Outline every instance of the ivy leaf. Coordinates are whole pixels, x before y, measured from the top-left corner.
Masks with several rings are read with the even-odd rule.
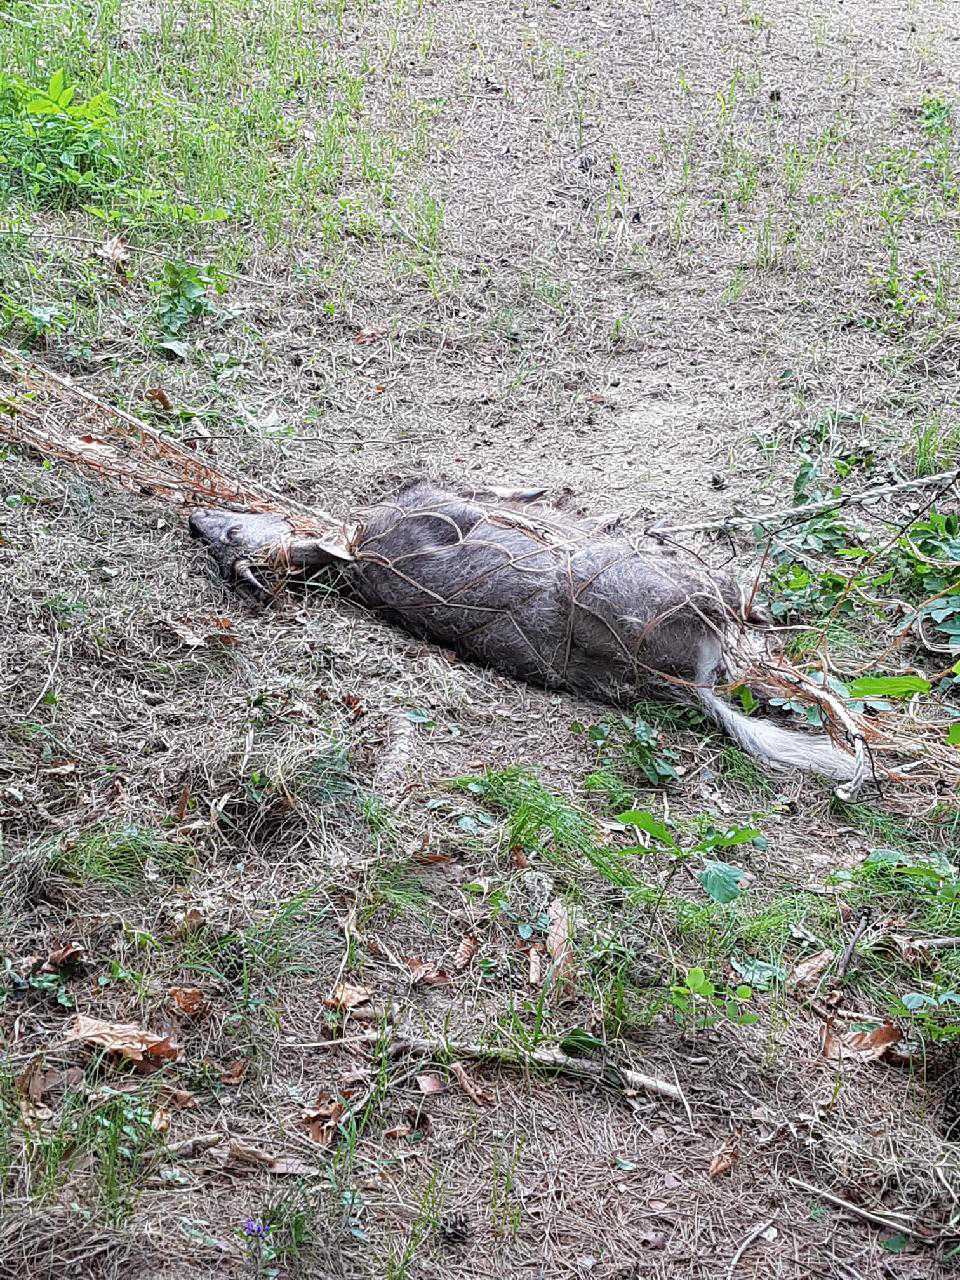
[[[947,740],[950,745],[960,746],[960,720],[950,725],[947,734]]]
[[[864,677],[851,681],[848,687],[849,694],[853,697],[875,697],[898,698],[908,697],[918,693],[928,693],[931,687],[930,682],[922,677],[912,676],[897,676],[895,677]]]
[[[782,966],[752,958],[740,959],[735,956],[731,956],[731,965],[735,972],[756,990],[762,992],[768,990],[772,984],[785,982],[786,978],[786,971]]]
[[[734,901],[742,894],[741,883],[746,873],[742,869],[719,861],[707,860],[703,870],[697,873],[697,878],[711,899],[723,905]]]

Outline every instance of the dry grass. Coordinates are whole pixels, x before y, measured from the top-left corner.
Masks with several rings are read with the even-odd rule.
[[[957,979],[955,953],[903,964],[886,949],[890,930],[960,934],[955,904],[937,909],[861,869],[876,846],[957,848],[948,797],[932,797],[922,821],[900,826],[881,802],[840,811],[819,786],[763,777],[700,725],[667,722],[658,741],[683,774],[667,793],[570,724],[600,722],[608,712],[471,668],[392,632],[314,588],[254,613],[216,581],[172,510],[13,448],[4,452],[0,531],[0,809],[4,856],[3,939],[11,970],[0,1020],[10,1070],[0,1079],[1,1275],[377,1275],[724,1276],[754,1227],[773,1220],[737,1261],[734,1276],[944,1275],[950,1243],[903,1243],[796,1187],[792,1177],[936,1235],[956,1220],[958,1176],[944,1051],[911,1040],[911,1065],[829,1063],[819,1053],[825,988],[809,1001],[775,986],[747,1002],[758,1023],[684,1021],[670,997],[691,966],[736,985],[731,956],[792,967],[822,947],[841,955],[864,905],[876,914],[843,984],[841,1008],[870,1022],[887,1014],[892,995]],[[103,83],[121,99],[128,195],[96,194],[130,220],[127,277],[95,253],[106,232],[95,216],[9,199],[4,216],[4,338],[40,359],[271,490],[342,515],[410,472],[546,485],[572,505],[695,518],[786,502],[805,435],[873,481],[952,461],[957,447],[956,143],[925,130],[924,101],[959,102],[955,15],[948,5],[769,3],[629,12],[615,4],[207,4],[63,6],[56,19],[18,2],[0,36],[8,63],[36,83],[63,62],[89,93]],[[685,848],[704,830],[755,821],[768,841],[719,852],[755,876],[748,894],[721,908],[662,850],[624,861],[631,874],[612,883],[599,856],[634,836],[605,830],[581,849],[539,832],[521,858],[509,846],[502,812],[446,782],[518,764],[602,822],[620,809],[583,785],[601,763],[638,806],[672,818]],[[393,1032],[522,1045],[585,1029],[612,1059],[680,1083],[691,1110],[570,1080],[467,1065],[495,1102],[478,1107],[437,1063],[387,1058],[350,1038],[382,1025]],[[62,1040],[80,1012],[175,1034],[182,1060],[143,1077]],[[160,352],[155,278],[179,256],[223,269],[226,291],[185,326],[186,360]],[[530,943],[547,943],[543,912],[559,897],[574,920],[571,998],[564,1004],[530,982]],[[312,1143],[301,1116],[324,1092],[362,1103],[328,1148]],[[282,1176],[230,1154],[230,1141],[304,1161],[303,1177]],[[370,1009],[344,1013],[323,1002],[342,981],[370,990]],[[41,1053],[51,1074],[31,1107],[14,1079]],[[882,620],[846,636],[856,661],[883,651]],[[78,969],[43,974],[41,962],[68,942],[86,949]],[[741,1154],[728,1175],[710,1178],[711,1157],[736,1132]],[[188,1019],[168,992],[198,986],[210,1005]],[[227,211],[218,222],[188,222],[169,203]],[[344,161],[333,177],[307,163],[339,148]],[[264,1245],[242,1232],[245,1218],[274,1223]],[[204,1153],[176,1152],[196,1134],[221,1135]],[[193,1106],[163,1098],[165,1084],[193,1094]],[[464,937],[477,938],[477,953],[456,967]],[[449,1086],[425,1095],[423,1073]]]

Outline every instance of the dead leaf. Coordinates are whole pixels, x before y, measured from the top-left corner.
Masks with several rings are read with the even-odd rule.
[[[339,1122],[346,1112],[343,1102],[327,1093],[321,1093],[313,1107],[304,1110],[301,1121],[311,1139],[319,1145],[325,1147],[331,1144]]]
[[[815,985],[834,961],[835,955],[832,950],[824,950],[796,965],[791,976],[791,984],[796,988]]]
[[[513,846],[510,851],[511,862],[516,867],[522,869],[527,869],[531,865],[528,857],[525,851],[519,846]]]
[[[467,1096],[478,1106],[489,1106],[494,1104],[495,1100],[494,1096],[471,1078],[463,1064],[458,1062],[452,1062],[449,1069],[455,1077],[460,1087]]]
[[[342,1010],[352,1010],[368,1003],[372,994],[372,990],[356,985],[342,982],[337,984],[332,993],[323,1002],[326,1007]]]
[[[357,345],[366,345],[375,343],[381,340],[384,335],[384,331],[375,329],[362,329],[354,336],[354,343]]]
[[[740,1158],[740,1137],[739,1131],[730,1136],[712,1156],[708,1171],[710,1179],[716,1179],[729,1173]]]
[[[667,1243],[667,1236],[665,1232],[652,1230],[646,1230],[634,1234],[633,1239],[643,1248],[650,1250],[659,1250],[665,1248]]]
[[[454,956],[453,965],[458,972],[467,968],[478,950],[478,941],[474,934],[466,934],[462,939]]]
[[[164,621],[168,628],[186,645],[192,648],[206,646],[208,637],[199,633],[185,623],[166,617]]]
[[[75,967],[82,963],[86,954],[84,946],[78,942],[71,942],[51,951],[41,967],[40,972],[49,973],[54,973],[64,968]]]
[[[416,1080],[421,1092],[426,1095],[433,1095],[445,1092],[446,1087],[436,1074],[424,1074],[416,1076]]]
[[[546,942],[546,950],[552,962],[550,971],[555,988],[562,997],[570,993],[574,957],[571,939],[571,924],[568,911],[562,899],[556,898],[548,906],[549,927]]]
[[[189,1090],[169,1085],[162,1085],[159,1091],[159,1096],[164,1103],[178,1110],[184,1110],[196,1107],[198,1103],[196,1096]]]
[[[383,1138],[389,1140],[398,1140],[407,1137],[414,1131],[413,1127],[405,1123],[401,1123],[383,1132]]]
[[[207,1133],[192,1136],[177,1143],[167,1146],[166,1153],[167,1157],[187,1159],[194,1158],[220,1144],[224,1138],[223,1133]]]
[[[161,1035],[147,1031],[134,1024],[111,1023],[82,1014],[77,1014],[73,1026],[67,1033],[66,1040],[98,1045],[129,1060],[157,1065],[164,1061],[176,1061],[182,1056],[182,1050],[174,1044],[170,1035]]]
[[[237,1085],[243,1081],[249,1067],[249,1058],[238,1058],[227,1064],[220,1072],[220,1078],[222,1083],[229,1086]]]
[[[882,1024],[869,1030],[853,1031],[841,1037],[837,1036],[829,1024],[824,1029],[822,1052],[824,1057],[833,1061],[851,1060],[864,1062],[877,1060],[881,1058],[901,1040],[902,1032],[892,1023],[887,1021]]]
[[[44,1067],[43,1058],[38,1056],[25,1068],[17,1078],[17,1086],[21,1094],[32,1103],[39,1104],[47,1090],[47,1072]]]
[[[544,947],[539,943],[535,943],[530,946],[528,953],[528,978],[531,986],[539,987],[543,979],[543,965]]]
[[[151,1129],[157,1133],[165,1133],[169,1130],[170,1118],[169,1111],[160,1106],[154,1113],[151,1120]]]
[[[173,412],[174,405],[170,397],[164,388],[158,386],[147,389],[145,393],[145,398],[150,401],[157,403],[165,412]]]
[[[129,251],[120,234],[108,236],[96,251],[96,255],[113,266],[117,274],[122,277],[127,276],[126,265],[129,260]]]
[[[209,1002],[203,991],[195,987],[173,987],[168,991],[168,996],[179,1011],[189,1017],[199,1017],[207,1010]]]

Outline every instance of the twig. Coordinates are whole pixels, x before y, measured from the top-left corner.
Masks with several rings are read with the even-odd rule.
[[[788,1180],[793,1186],[819,1197],[857,1217],[874,1225],[906,1234],[927,1243],[933,1243],[933,1236],[911,1225],[912,1221],[901,1217],[878,1214],[851,1203],[822,1188],[813,1185],[791,1176]]]
[[[653,1094],[683,1105],[687,1103],[679,1085],[610,1063],[596,1063],[573,1058],[556,1049],[540,1049],[529,1051],[506,1049],[467,1042],[457,1042],[416,1037],[405,1037],[394,1042],[390,1048],[391,1056],[409,1052],[433,1056],[438,1054],[527,1068],[536,1066],[574,1076],[579,1076],[616,1087],[631,1089]]]
[[[870,922],[870,912],[867,910],[862,913],[854,932],[842,955],[835,978],[836,983],[842,981],[845,976],[850,964],[858,942]]]
[[[727,1272],[727,1280],[731,1280],[738,1262],[749,1247],[775,1222],[776,1214],[769,1219],[754,1226],[738,1247],[729,1265]]]
[[[782,509],[765,514],[733,515],[717,520],[682,526],[662,526],[655,524],[646,527],[644,533],[654,538],[667,534],[671,535],[722,530],[740,527],[766,526],[808,520],[811,516],[857,504],[864,504],[901,492],[938,485],[948,485],[960,478],[960,467],[950,471],[865,490],[858,494],[841,496],[802,506]]]
[[[926,949],[953,948],[960,948],[960,936],[916,938],[911,940],[914,947]]]
[[[685,1107],[689,1116],[690,1109],[680,1086],[612,1063],[595,1063],[571,1057],[556,1049],[524,1050],[481,1045],[477,1043],[404,1036],[394,1041],[389,1048],[390,1056],[412,1053],[434,1056],[449,1056],[497,1063],[527,1069],[533,1065],[573,1076],[579,1076],[618,1088],[634,1089],[666,1098]],[[383,1031],[372,1031],[340,1041],[334,1040],[297,1045],[301,1048],[322,1048],[339,1044],[376,1043],[382,1039]]]

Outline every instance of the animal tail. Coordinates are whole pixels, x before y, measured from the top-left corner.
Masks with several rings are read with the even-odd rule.
[[[795,768],[819,774],[842,784],[836,791],[839,798],[849,800],[858,792],[865,779],[866,757],[861,749],[854,756],[838,749],[827,735],[813,735],[782,728],[768,719],[750,718],[716,695],[713,685],[723,666],[721,646],[713,636],[704,638],[698,656],[697,683],[692,692],[696,701],[715,723],[745,751],[773,768]]]
[[[839,782],[849,782],[857,777],[858,767],[854,757],[837,749],[827,735],[811,735],[782,728],[768,719],[754,719],[737,710],[703,685],[694,690],[696,700],[713,721],[727,733],[744,751],[775,768],[795,768],[819,774]]]

